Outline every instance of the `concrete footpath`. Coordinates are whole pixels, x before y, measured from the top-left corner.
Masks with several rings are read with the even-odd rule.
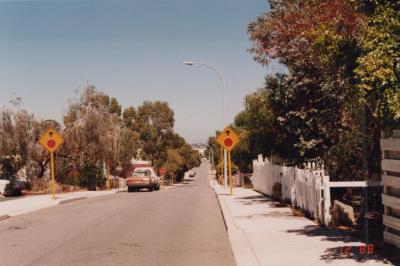
[[[53,199],[51,194],[30,196],[23,197],[9,200],[5,201],[0,201],[0,220],[10,217],[30,212],[37,210],[62,204],[74,201],[79,200],[102,196],[114,194],[120,192],[127,191],[123,190],[113,189],[115,190],[101,191],[85,191],[65,193],[56,194],[56,199]]]
[[[308,266],[315,265],[372,265],[376,266],[383,265],[394,265],[382,259],[376,254],[366,255],[361,254],[359,247],[365,245],[355,239],[332,230],[328,230],[303,217],[293,216],[292,211],[289,207],[282,207],[265,196],[250,189],[234,188],[234,196],[229,196],[229,190],[225,190],[214,180],[210,179],[210,184],[213,188],[219,200],[237,265],[242,266],[258,265],[283,266],[304,265]],[[349,253],[341,254],[342,247],[351,247]]]

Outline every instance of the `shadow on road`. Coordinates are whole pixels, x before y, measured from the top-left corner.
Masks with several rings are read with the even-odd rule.
[[[154,192],[149,190],[149,189],[141,189],[137,191],[129,192],[130,193],[134,193],[149,192]]]

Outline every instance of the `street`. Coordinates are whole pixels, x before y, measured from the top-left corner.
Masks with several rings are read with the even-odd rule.
[[[207,1],[15,1],[1,1],[0,98],[0,266],[71,266],[133,265],[138,266],[375,266],[400,265],[400,0],[280,0],[246,1],[237,0]]]
[[[119,193],[114,195],[72,202],[67,204],[49,208],[0,221],[0,265],[7,265],[235,265],[234,260],[220,209],[214,193],[208,184],[207,166],[202,164],[194,181],[189,181],[180,186],[155,192]]]

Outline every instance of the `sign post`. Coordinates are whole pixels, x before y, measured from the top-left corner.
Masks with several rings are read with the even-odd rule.
[[[55,196],[55,181],[54,164],[54,152],[50,152],[51,160],[51,177],[52,179],[51,186],[53,199],[57,198]]]
[[[233,195],[232,182],[232,167],[231,156],[231,152],[238,143],[239,143],[240,139],[239,135],[237,135],[233,129],[229,127],[226,127],[223,131],[223,132],[218,135],[216,140],[221,147],[221,150],[224,149],[228,152],[228,167],[229,177],[230,195]]]
[[[228,151],[228,164],[229,178],[230,194],[231,195],[233,195],[232,180],[232,168],[231,155],[231,151]]]
[[[54,153],[64,141],[64,140],[61,135],[54,130],[52,129],[48,129],[42,136],[39,140],[39,144],[41,144],[45,149],[49,151],[51,159],[51,174],[52,182],[51,186],[53,199],[55,199],[55,181],[54,160]]]
[[[222,146],[221,147],[221,156],[220,154],[221,162],[221,174],[222,178],[221,182],[223,185],[225,181],[223,180],[225,179],[224,174],[224,150]]]

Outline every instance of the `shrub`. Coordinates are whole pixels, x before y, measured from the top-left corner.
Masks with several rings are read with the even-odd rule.
[[[6,185],[4,192],[4,195],[8,197],[13,196],[19,196],[21,195],[21,191],[17,189],[15,189],[15,177],[13,177],[10,179],[10,183]]]

